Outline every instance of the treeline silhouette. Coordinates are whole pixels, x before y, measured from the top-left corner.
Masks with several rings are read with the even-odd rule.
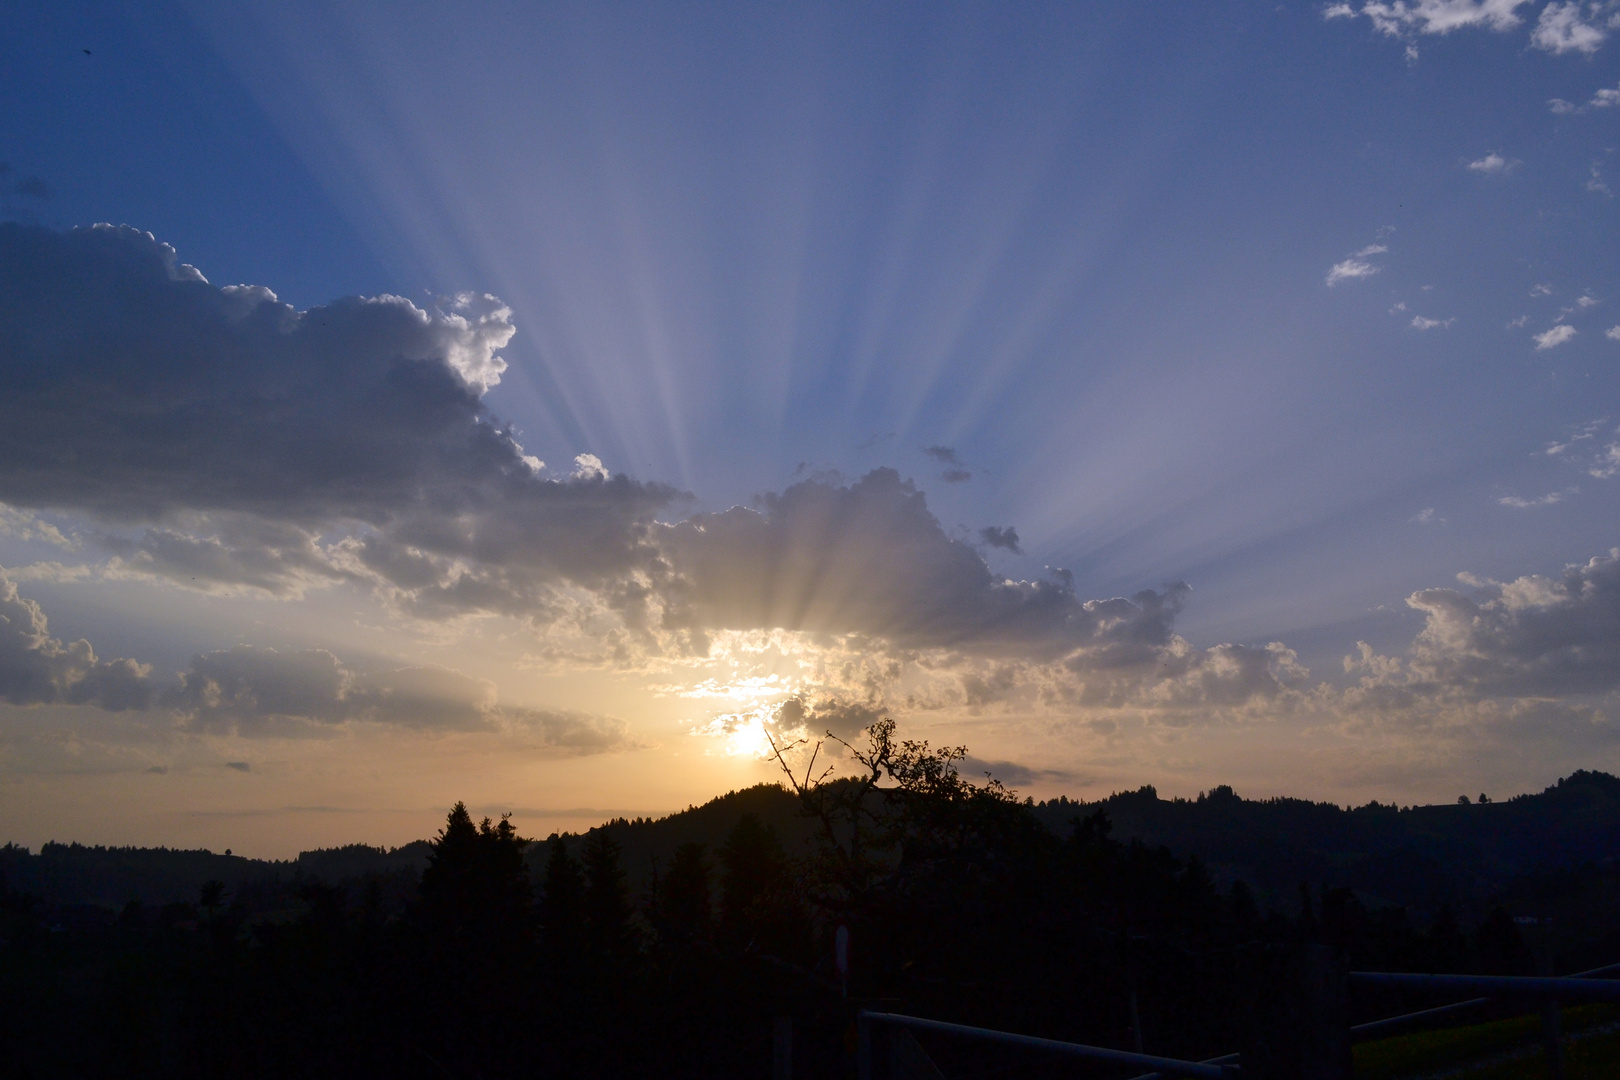
[[[1115,836],[1109,807],[1077,805],[1062,831],[1047,826],[1054,804],[1030,805],[995,783],[971,783],[956,771],[965,751],[900,740],[883,720],[844,759],[854,776],[789,775],[786,789],[754,789],[661,822],[617,822],[582,837],[521,838],[509,819],[477,821],[457,803],[417,870],[350,856],[362,873],[339,885],[313,876],[200,883],[193,899],[159,905],[131,902],[104,924],[57,930],[50,908],[13,883],[0,888],[0,1067],[17,1076],[761,1077],[769,1074],[774,1018],[793,1018],[796,1077],[853,1076],[852,1018],[857,1005],[1170,1056],[1200,1058],[1242,1047],[1304,944],[1324,943],[1357,968],[1527,973],[1536,932],[1513,905],[1580,896],[1584,906],[1558,924],[1561,970],[1609,961],[1620,889],[1612,868],[1584,862],[1517,879],[1509,901],[1473,916],[1443,905],[1422,921],[1400,906],[1377,906],[1331,877],[1301,878],[1288,895],[1263,896],[1240,877],[1223,880],[1199,857]],[[929,1044],[947,1073],[1006,1067],[972,1048]],[[1424,1002],[1368,994],[1353,1003],[1362,1020]],[[852,942],[847,977],[835,965],[833,939],[842,926]],[[1015,1075],[1074,1075],[1072,1068],[1029,1059]]]

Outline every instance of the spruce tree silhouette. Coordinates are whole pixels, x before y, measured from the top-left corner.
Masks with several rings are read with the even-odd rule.
[[[786,889],[786,859],[774,830],[763,824],[752,814],[743,814],[719,851],[723,871],[723,889],[720,926],[723,939],[733,947],[762,949],[772,953],[780,948]]]
[[[708,941],[712,921],[712,908],[709,867],[705,846],[697,842],[687,842],[678,847],[673,855],[668,874],[659,885],[655,901],[655,921],[661,943],[671,947],[682,948]]]
[[[448,815],[446,826],[432,842],[427,865],[421,877],[420,892],[428,924],[435,932],[487,946],[503,941],[509,944],[530,938],[532,931],[531,893],[522,853],[529,841],[518,836],[507,815],[494,826],[487,817],[475,827],[463,803],[457,802]]]
[[[592,958],[597,964],[609,969],[619,968],[626,963],[635,946],[631,913],[624,873],[620,865],[620,847],[602,829],[587,837],[582,851],[585,873],[585,919],[587,939]]]
[[[554,834],[548,844],[549,852],[543,878],[540,914],[543,952],[556,977],[570,971],[580,958],[584,926],[584,879],[578,862],[569,854],[563,837]]]
[[[434,999],[435,1024],[420,1035],[430,1045],[417,1048],[432,1061],[457,1061],[475,1074],[486,1073],[511,1055],[528,1035],[521,1021],[532,992],[534,927],[532,895],[522,854],[529,841],[518,836],[507,815],[494,825],[487,817],[475,826],[463,803],[457,802],[433,842],[418,888],[426,940],[427,984]],[[482,1006],[488,1000],[502,1001],[504,1008],[493,1011]]]

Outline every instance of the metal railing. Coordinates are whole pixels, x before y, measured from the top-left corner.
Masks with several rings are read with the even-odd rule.
[[[1618,963],[1560,977],[1493,976],[1375,972],[1348,972],[1342,977],[1348,982],[1380,987],[1473,992],[1484,996],[1351,1026],[1348,1031],[1354,1041],[1364,1041],[1387,1031],[1449,1016],[1505,997],[1543,1001],[1550,1055],[1562,1034],[1555,1017],[1558,1001],[1620,1002],[1620,981],[1596,978],[1620,970]],[[1233,1053],[1194,1062],[1018,1034],[899,1014],[862,1010],[858,1015],[858,1068],[860,1080],[874,1080],[885,1072],[878,1063],[883,1027],[922,1030],[1098,1062],[1132,1065],[1152,1070],[1132,1080],[1190,1077],[1202,1080],[1231,1080],[1242,1075],[1239,1054]],[[1554,1073],[1561,1073],[1559,1055],[1554,1054]]]
[[[858,1016],[858,1070],[860,1080],[874,1080],[877,1075],[880,1036],[879,1027],[886,1026],[940,1032],[964,1038],[1013,1046],[1057,1055],[1152,1069],[1159,1076],[1196,1078],[1200,1080],[1232,1080],[1241,1075],[1236,1066],[1225,1063],[1236,1058],[1236,1054],[1209,1062],[1194,1062],[1066,1042],[903,1015],[862,1010]]]

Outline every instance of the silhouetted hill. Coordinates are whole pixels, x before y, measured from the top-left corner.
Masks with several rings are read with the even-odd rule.
[[[303,852],[294,860],[260,860],[202,850],[95,846],[49,842],[36,855],[13,844],[0,848],[0,874],[11,889],[37,897],[51,908],[89,905],[116,910],[132,900],[151,907],[196,899],[204,882],[220,881],[232,896],[249,887],[262,893],[294,887],[299,881],[316,880],[334,885],[403,873],[413,879],[427,863],[428,842],[422,839],[392,850],[360,844]]]
[[[1353,888],[1369,906],[1401,905],[1427,916],[1444,904],[1460,909],[1475,909],[1517,880],[1590,864],[1607,869],[1620,853],[1620,777],[1582,770],[1541,791],[1500,802],[1400,807],[1373,802],[1355,809],[1288,798],[1247,801],[1223,785],[1194,799],[1159,799],[1151,786],[1088,803],[1059,799],[1033,805],[1034,812],[1049,827],[1065,833],[1071,822],[1102,809],[1113,822],[1115,838],[1168,847],[1179,856],[1197,856],[1219,879],[1244,879],[1270,902],[1289,907],[1301,882]]]
[[[1113,823],[1113,837],[1199,858],[1220,881],[1244,880],[1256,890],[1261,902],[1292,910],[1300,883],[1351,887],[1368,906],[1400,905],[1428,918],[1443,905],[1474,912],[1510,888],[1535,891],[1522,883],[1583,866],[1611,869],[1620,850],[1620,777],[1582,770],[1544,790],[1499,802],[1403,807],[1373,803],[1354,808],[1290,798],[1246,800],[1224,785],[1193,799],[1160,799],[1150,786],[1090,803],[1062,798],[1029,805],[1034,816],[1054,831],[1066,836],[1073,821],[1103,809]],[[335,885],[381,877],[415,877],[427,863],[428,843],[424,839],[391,850],[358,844],[301,853],[296,860],[258,860],[194,850],[115,848],[49,843],[36,855],[14,846],[0,848],[0,870],[13,889],[38,896],[50,906],[93,905],[116,910],[131,898],[152,906],[195,899],[204,881],[219,880],[233,893],[245,885],[274,890],[312,879]],[[688,841],[702,842],[713,856],[745,813],[773,828],[788,855],[802,854],[818,826],[800,814],[796,797],[766,782],[659,819],[615,819],[589,832],[605,831],[622,849],[621,861],[634,896]],[[527,851],[531,880],[538,881],[546,847],[541,841]]]
[[[634,896],[650,881],[655,868],[667,868],[675,850],[687,841],[704,844],[712,856],[746,813],[774,829],[785,851],[792,855],[802,854],[818,825],[801,814],[799,799],[775,783],[764,783],[728,793],[704,804],[657,819],[615,819],[588,831],[584,836],[603,831],[621,847],[621,863]],[[532,880],[538,881],[546,852],[544,842],[531,846],[527,856]],[[571,848],[581,839],[569,834]]]

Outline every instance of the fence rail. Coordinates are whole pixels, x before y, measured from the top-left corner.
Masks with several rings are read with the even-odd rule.
[[[1483,976],[1477,975],[1364,972],[1348,972],[1349,981],[1368,985],[1414,989],[1447,990],[1476,993],[1495,998],[1508,997],[1551,999],[1565,1001],[1620,1001],[1620,980],[1602,980],[1567,977]]]
[[[1349,983],[1394,988],[1466,992],[1483,996],[1352,1026],[1348,1030],[1352,1038],[1365,1039],[1388,1030],[1437,1019],[1502,998],[1532,999],[1542,1002],[1553,1075],[1561,1075],[1561,1029],[1557,1017],[1557,1002],[1620,1002],[1620,980],[1597,977],[1620,972],[1620,964],[1613,964],[1561,977],[1494,976],[1376,972],[1342,972],[1336,977]],[[1130,1065],[1151,1070],[1133,1080],[1185,1077],[1200,1080],[1232,1080],[1243,1075],[1238,1054],[1229,1054],[1195,1062],[1037,1037],[900,1014],[864,1010],[858,1013],[858,1064],[860,1080],[873,1080],[890,1072],[879,1060],[884,1028],[914,1029],[1094,1061]]]
[[[859,1014],[859,1080],[875,1080],[875,1028],[881,1025],[940,1032],[966,1038],[1015,1046],[1059,1055],[1147,1068],[1162,1076],[1197,1078],[1201,1080],[1233,1080],[1242,1074],[1233,1065],[1186,1061],[1011,1033],[898,1014],[863,1011]]]

